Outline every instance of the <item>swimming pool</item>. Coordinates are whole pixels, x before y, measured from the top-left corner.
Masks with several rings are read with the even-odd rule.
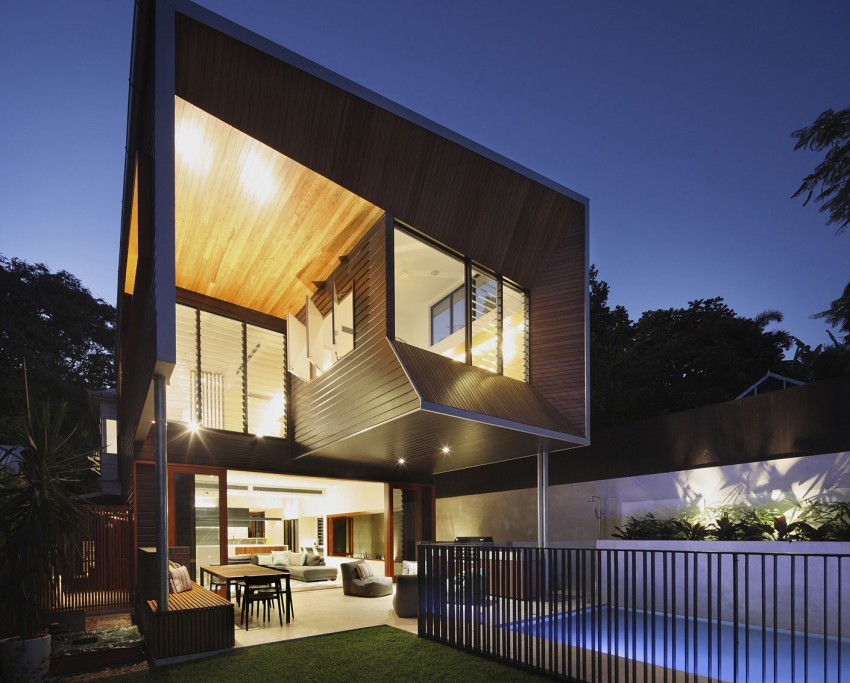
[[[505,628],[533,636],[642,663],[627,666],[640,668],[654,664],[707,677],[711,680],[738,681],[814,682],[837,683],[842,680],[850,683],[850,641],[836,637],[757,626],[736,625],[731,622],[716,622],[639,610],[603,606],[592,609],[581,610],[509,624]]]

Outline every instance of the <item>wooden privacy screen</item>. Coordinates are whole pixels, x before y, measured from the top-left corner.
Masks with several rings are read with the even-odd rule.
[[[131,511],[128,506],[104,506],[88,506],[86,519],[78,541],[81,554],[71,560],[70,565],[60,570],[54,583],[54,589],[45,599],[42,609],[49,612],[59,612],[81,610],[92,612],[130,609],[132,605],[132,522]]]

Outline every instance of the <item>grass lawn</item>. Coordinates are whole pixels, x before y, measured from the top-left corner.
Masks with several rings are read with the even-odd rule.
[[[203,681],[273,681],[286,680],[309,681],[515,681],[539,680],[540,677],[444,646],[392,627],[381,626],[366,629],[234,650],[226,654],[196,661],[111,677],[103,680],[133,682],[147,680],[199,683]]]

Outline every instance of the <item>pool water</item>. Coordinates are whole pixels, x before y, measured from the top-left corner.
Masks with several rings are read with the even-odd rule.
[[[509,624],[506,628],[560,643],[701,675],[713,680],[764,681],[790,682],[799,681],[850,682],[850,643],[848,639],[809,633],[807,637],[800,632],[740,624],[736,627],[732,622],[713,622],[710,627],[706,620],[645,611],[601,607]],[[735,656],[737,648],[737,676]]]

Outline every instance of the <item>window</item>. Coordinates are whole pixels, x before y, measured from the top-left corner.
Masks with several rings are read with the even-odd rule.
[[[208,428],[278,437],[286,437],[286,408],[284,362],[285,354],[285,338],[283,334],[187,306],[176,305],[177,360],[168,388],[167,419]]]
[[[394,233],[395,339],[465,363],[470,358],[473,366],[522,381],[528,381],[528,294],[499,275],[450,253],[397,226]],[[471,330],[466,329],[467,321],[471,321]]]
[[[462,285],[431,307],[431,345],[436,344],[456,332],[464,328],[465,322],[464,288]]]

